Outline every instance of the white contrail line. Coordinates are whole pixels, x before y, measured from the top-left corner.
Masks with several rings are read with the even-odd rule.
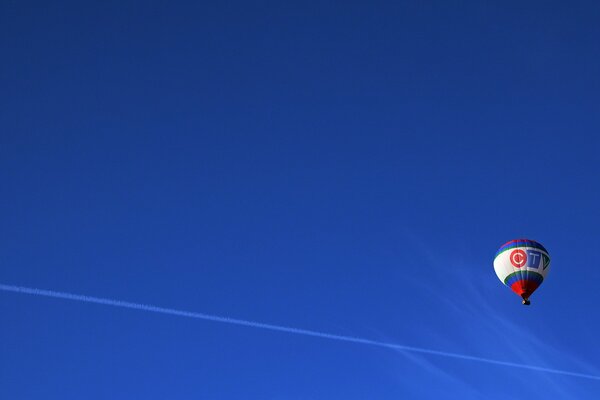
[[[455,353],[378,341],[359,337],[348,336],[290,327],[259,322],[180,310],[110,299],[41,289],[10,285],[0,284],[0,291],[12,292],[70,300],[81,302],[98,304],[164,314],[224,323],[301,335],[354,343],[376,346],[396,350],[461,359],[530,370],[596,380],[600,380],[600,376],[538,366],[523,364]]]

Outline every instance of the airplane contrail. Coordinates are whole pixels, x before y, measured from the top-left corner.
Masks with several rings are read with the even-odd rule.
[[[524,369],[547,373],[557,374],[600,381],[600,376],[525,364],[517,363],[437,350],[379,341],[365,338],[335,334],[285,326],[227,317],[155,306],[112,299],[102,298],[56,291],[18,286],[0,284],[1,291],[18,293],[84,302],[157,313],[224,323],[306,336],[380,347],[397,350],[459,359]]]

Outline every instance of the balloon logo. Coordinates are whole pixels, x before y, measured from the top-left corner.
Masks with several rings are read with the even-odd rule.
[[[527,261],[527,256],[526,254],[523,250],[517,249],[510,254],[510,260],[513,265],[517,268],[520,268],[526,265]]]

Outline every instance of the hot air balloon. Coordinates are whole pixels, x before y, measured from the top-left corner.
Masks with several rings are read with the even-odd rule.
[[[522,304],[526,305],[530,304],[529,298],[532,294],[541,284],[545,278],[550,268],[550,259],[548,251],[539,243],[535,241],[527,239],[517,239],[508,242],[501,246],[497,252],[493,263],[496,274],[501,281],[523,299]]]

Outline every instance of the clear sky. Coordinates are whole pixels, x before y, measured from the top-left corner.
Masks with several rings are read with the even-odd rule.
[[[596,1],[548,2],[412,2],[168,1],[38,2],[2,0],[0,7],[0,282],[135,302],[384,341],[500,360],[600,375],[599,267],[594,254],[599,242],[600,166],[600,7]],[[166,315],[0,291],[0,387],[6,399],[250,399],[295,400],[338,399],[598,399],[598,381]],[[491,260],[500,244],[522,236],[542,242],[552,255],[552,271],[527,308],[494,274]]]

